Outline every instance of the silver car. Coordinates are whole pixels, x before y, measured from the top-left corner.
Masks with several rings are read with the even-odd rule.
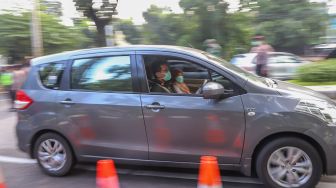
[[[280,52],[272,52],[268,53],[269,57],[268,61],[267,66],[268,77],[276,79],[285,80],[293,79],[296,78],[298,68],[304,65],[310,64],[311,62],[305,60],[295,55],[290,53]],[[231,63],[251,73],[255,74],[256,66],[256,59],[257,53],[248,53],[244,54],[240,54],[236,55],[232,58]]]
[[[33,59],[28,78],[21,90],[17,92],[15,104],[18,110],[17,136],[19,148],[38,160],[39,165],[44,172],[53,176],[62,176],[68,174],[76,162],[94,162],[100,159],[112,158],[118,163],[198,168],[200,157],[204,155],[217,156],[221,169],[241,171],[245,176],[257,176],[262,179],[266,186],[275,188],[296,187],[301,188],[314,187],[322,174],[336,174],[336,104],[329,98],[306,88],[273,79],[257,77],[205,52],[189,48],[169,46],[131,46],[127,47],[101,48],[67,52]],[[165,74],[164,80],[158,84],[162,87],[175,83],[169,73],[177,69],[184,74],[184,82],[189,89],[189,94],[170,92],[169,90],[157,91],[153,89],[160,74]]]

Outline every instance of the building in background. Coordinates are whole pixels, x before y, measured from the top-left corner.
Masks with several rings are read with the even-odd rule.
[[[41,10],[47,14],[52,15],[57,17],[61,17],[63,16],[62,9],[62,3],[58,0],[42,0],[41,3]]]

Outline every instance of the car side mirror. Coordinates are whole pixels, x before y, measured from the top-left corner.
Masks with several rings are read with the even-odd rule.
[[[223,86],[221,84],[214,82],[207,82],[202,88],[202,92],[204,100],[205,99],[219,99],[225,94],[225,90]]]

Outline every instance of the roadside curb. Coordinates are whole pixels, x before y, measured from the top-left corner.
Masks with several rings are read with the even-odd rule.
[[[332,99],[336,99],[336,86],[334,85],[330,86],[305,86],[308,88],[314,90],[323,94],[331,98]]]

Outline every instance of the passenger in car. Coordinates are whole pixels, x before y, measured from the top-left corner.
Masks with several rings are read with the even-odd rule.
[[[170,81],[171,79],[171,73],[167,64],[165,63],[154,63],[152,68],[154,73],[155,79],[152,84],[151,91],[152,92],[168,93],[172,93],[172,85]]]
[[[191,94],[189,87],[185,84],[183,75],[183,71],[176,69],[171,71],[173,72],[172,73],[173,79],[172,78],[173,84],[173,88],[176,93],[183,94]]]

